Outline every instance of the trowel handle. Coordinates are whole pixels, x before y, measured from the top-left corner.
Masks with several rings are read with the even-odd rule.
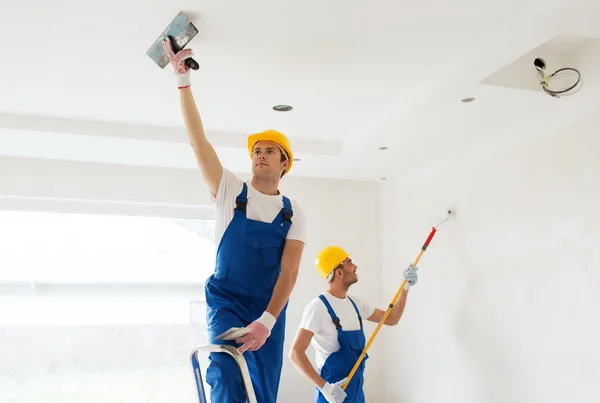
[[[198,70],[199,69],[199,65],[193,58],[189,58],[185,60],[185,64],[189,67],[194,70]]]

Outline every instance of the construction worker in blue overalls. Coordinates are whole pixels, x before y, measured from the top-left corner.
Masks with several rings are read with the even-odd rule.
[[[252,180],[243,181],[223,167],[212,145],[207,140],[191,89],[189,68],[184,61],[193,55],[191,49],[183,49],[175,55],[168,37],[162,45],[176,73],[186,130],[203,178],[216,204],[216,268],[205,284],[209,344],[234,344],[245,357],[258,403],[276,403],[282,366],[287,303],[296,281],[306,236],[306,225],[302,211],[295,202],[282,195],[278,189],[280,179],[290,171],[293,161],[292,149],[286,136],[274,129],[248,136],[247,147],[252,163]],[[205,380],[211,388],[211,402],[216,403],[231,403],[246,402],[246,397],[239,368],[233,358],[223,353],[211,353]],[[217,338],[232,328],[242,328],[246,333],[232,341]]]
[[[329,282],[326,291],[310,301],[304,310],[301,322],[289,355],[294,365],[315,387],[315,403],[365,403],[365,396],[363,390],[366,354],[346,388],[342,388],[365,347],[366,340],[363,328],[363,319],[379,323],[385,314],[384,310],[373,308],[361,297],[348,295],[349,286],[358,282],[357,267],[345,250],[337,246],[328,246],[319,253],[316,260],[317,272]],[[409,288],[417,283],[417,268],[411,265],[404,273],[407,284],[394,305],[384,324],[390,326],[396,325],[402,316],[406,303]],[[316,352],[316,370],[311,364],[305,352],[311,342]]]

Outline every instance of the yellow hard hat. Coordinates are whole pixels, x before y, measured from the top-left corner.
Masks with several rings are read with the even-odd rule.
[[[333,269],[343,262],[346,258],[350,256],[345,250],[340,247],[336,246],[327,246],[317,255],[316,262],[316,267],[318,272],[322,277],[326,279],[329,275]]]
[[[271,141],[279,145],[283,150],[286,154],[289,161],[289,164],[287,170],[283,172],[283,175],[287,174],[291,169],[293,161],[293,154],[290,143],[285,135],[275,130],[267,130],[260,133],[253,134],[248,137],[248,150],[251,159],[253,155],[253,149],[255,144],[260,141]]]

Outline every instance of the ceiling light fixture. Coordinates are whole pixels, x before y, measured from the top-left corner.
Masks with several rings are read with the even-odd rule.
[[[475,101],[475,98],[473,97],[466,97],[461,100],[461,102],[466,103],[470,103]]]
[[[389,148],[385,146],[381,146],[383,147],[379,147],[379,150],[386,150]]]
[[[282,105],[274,105],[272,109],[276,111],[283,112],[287,112],[293,110],[293,107],[289,105],[285,105],[281,104]]]
[[[293,161],[297,162],[301,160],[300,158],[293,158]]]

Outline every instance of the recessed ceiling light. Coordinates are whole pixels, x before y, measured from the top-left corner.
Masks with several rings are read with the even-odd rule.
[[[385,177],[383,177],[379,179],[383,180],[386,180],[388,178]]]
[[[299,158],[293,158],[293,161],[297,161],[295,162],[302,160]]]
[[[379,147],[379,150],[386,150],[389,148],[385,146],[381,146],[383,147]]]
[[[279,105],[273,106],[273,108],[272,109],[276,111],[285,112],[290,111],[294,108],[293,107],[289,105],[285,105],[281,104],[283,105]]]
[[[461,101],[461,102],[466,103],[470,103],[475,101],[475,98],[473,97],[466,97],[468,98],[463,98]]]

